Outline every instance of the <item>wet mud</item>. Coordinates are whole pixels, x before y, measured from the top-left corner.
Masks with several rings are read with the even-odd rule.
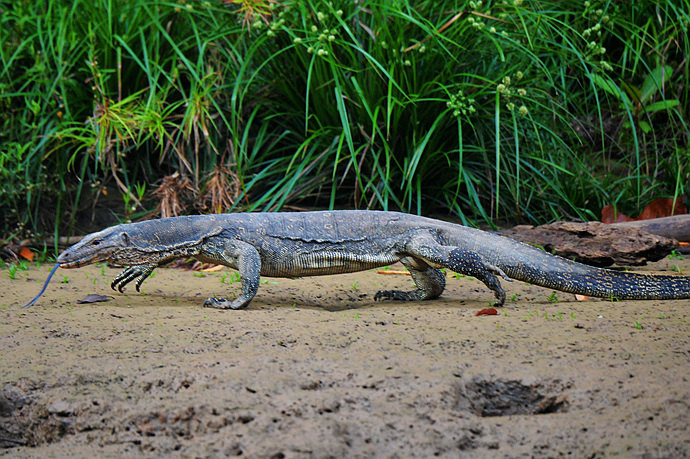
[[[51,266],[32,267],[10,279],[7,270],[0,272],[0,347],[0,454],[9,457],[132,457],[169,455],[189,457],[421,457],[596,457],[609,456],[686,457],[690,455],[690,301],[578,301],[575,296],[516,282],[503,284],[509,296],[505,307],[492,316],[474,316],[491,303],[493,295],[477,280],[449,275],[447,290],[439,300],[420,303],[373,302],[378,289],[412,288],[409,276],[378,274],[374,271],[345,275],[298,279],[263,279],[258,295],[246,311],[223,311],[201,308],[208,295],[230,297],[239,290],[236,274],[230,270],[208,273],[159,268],[137,294],[132,286],[120,295],[108,286],[118,271],[101,265],[58,271],[44,296],[30,309],[20,310],[39,290]],[[690,273],[690,259],[660,261],[642,269],[669,272],[674,265]],[[91,304],[76,303],[90,294],[109,295],[110,301]]]

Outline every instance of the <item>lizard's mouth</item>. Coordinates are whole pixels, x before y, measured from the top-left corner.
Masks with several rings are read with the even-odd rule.
[[[83,256],[75,259],[69,251],[66,251],[59,255],[56,261],[61,266],[59,267],[68,269],[81,267],[101,260],[100,258],[93,254]]]

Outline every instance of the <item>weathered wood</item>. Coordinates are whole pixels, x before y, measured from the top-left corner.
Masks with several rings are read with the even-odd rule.
[[[690,242],[690,214],[683,214],[674,216],[644,220],[623,222],[619,223],[613,223],[612,226],[624,228],[638,228],[649,233],[684,242]]]
[[[656,235],[634,226],[614,225],[597,222],[578,223],[574,222],[558,222],[537,227],[527,226],[517,226],[501,234],[523,242],[532,244],[542,247],[548,252],[591,265],[603,267],[613,265],[643,265],[648,261],[656,261],[668,255],[678,245],[675,240]]]

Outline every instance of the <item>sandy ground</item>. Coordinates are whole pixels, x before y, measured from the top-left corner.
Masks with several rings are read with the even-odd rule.
[[[515,282],[504,285],[510,299],[497,316],[473,316],[493,299],[489,291],[473,278],[448,279],[448,289],[440,300],[421,303],[376,303],[371,299],[379,288],[411,288],[410,277],[369,273],[300,279],[266,279],[248,310],[220,311],[200,307],[208,295],[230,296],[240,288],[232,270],[203,274],[176,269],[158,269],[137,295],[132,285],[123,295],[108,288],[117,270],[101,266],[58,271],[43,299],[30,310],[18,309],[38,292],[50,266],[33,267],[10,280],[6,266],[0,273],[0,347],[0,455],[15,457],[130,457],[172,455],[178,457],[240,456],[258,457],[512,457],[523,456],[546,457],[677,457],[690,456],[690,301],[577,301],[574,296]],[[690,273],[690,256],[682,260],[666,260],[644,269],[668,270],[675,264]],[[112,296],[110,302],[78,305],[76,301],[91,293]]]

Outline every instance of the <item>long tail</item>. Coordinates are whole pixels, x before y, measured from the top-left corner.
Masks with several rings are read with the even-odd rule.
[[[566,292],[612,299],[683,299],[690,298],[690,276],[678,275],[659,275],[623,272],[589,266],[550,254],[538,248],[500,236],[483,234],[481,239],[470,233],[475,250],[492,263],[500,268],[511,278]]]
[[[536,266],[517,266],[505,267],[504,271],[510,277],[542,286],[566,292],[612,299],[679,299],[690,298],[690,277],[678,275],[651,275],[617,271],[586,266],[563,259],[559,259],[557,263],[565,268],[569,265],[578,265],[575,270],[561,269],[554,269],[553,260],[549,263],[548,269],[541,269]]]

